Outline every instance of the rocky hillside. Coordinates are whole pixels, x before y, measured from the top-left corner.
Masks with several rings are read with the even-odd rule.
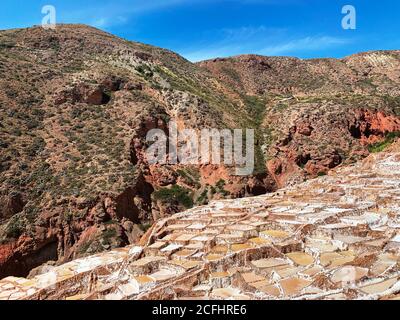
[[[357,55],[343,60],[304,60],[250,56],[209,61],[193,64],[174,53],[163,49],[124,40],[90,27],[77,25],[59,25],[55,31],[36,28],[0,31],[0,277],[8,275],[26,276],[30,270],[48,261],[59,263],[78,257],[134,243],[156,219],[195,205],[207,204],[211,199],[232,198],[256,195],[272,191],[281,186],[324,174],[331,168],[366,156],[369,152],[380,150],[394,140],[400,130],[399,68],[400,52],[376,52]],[[197,166],[180,165],[162,166],[148,164],[143,156],[146,146],[145,137],[149,129],[158,128],[167,132],[169,120],[174,120],[180,128],[256,128],[256,169],[253,176],[237,177],[231,167],[207,165]]]

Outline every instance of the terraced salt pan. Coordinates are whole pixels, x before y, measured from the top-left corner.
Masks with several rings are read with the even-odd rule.
[[[397,235],[391,239],[392,242],[396,242],[400,243],[400,234]]]
[[[371,226],[376,225],[378,225],[381,220],[385,219],[387,223],[387,216],[383,216],[378,214],[368,213],[367,213],[361,216],[349,216],[340,218],[341,221],[345,224],[355,226],[362,224],[367,224]]]

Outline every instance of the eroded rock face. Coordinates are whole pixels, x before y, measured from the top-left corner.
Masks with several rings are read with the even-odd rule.
[[[254,108],[259,103],[265,103],[265,112],[257,115],[262,121],[260,128],[265,131],[264,136],[269,138],[263,141],[268,171],[279,186],[295,183],[310,177],[325,174],[330,168],[362,158],[369,154],[368,145],[383,141],[388,133],[399,131],[399,114],[398,109],[399,105],[395,97],[398,90],[390,85],[399,75],[399,65],[398,52],[394,55],[390,52],[383,51],[359,54],[341,60],[327,59],[302,60],[294,58],[284,58],[249,55],[199,62],[199,65],[209,71],[222,82],[249,96],[250,106]]]
[[[55,100],[55,105],[60,105],[67,102],[76,103],[84,103],[90,105],[100,105],[107,104],[110,100],[110,96],[105,91],[105,86],[88,85],[88,84],[83,83],[76,85],[73,89],[63,91],[57,94]],[[111,86],[110,89],[115,89],[112,83],[107,85]]]
[[[366,145],[376,142],[383,138],[387,133],[400,131],[400,119],[394,116],[385,114],[384,112],[378,111],[361,110],[356,113],[356,117],[354,123],[351,123],[349,129],[353,137],[357,139],[361,139],[362,143]]]
[[[178,185],[192,192],[195,203],[200,197],[207,202],[211,199],[217,199],[227,197],[235,198],[263,194],[277,189],[275,183],[271,177],[267,172],[248,176],[236,176],[234,167],[229,167],[222,164],[220,165],[184,165],[180,164],[172,165],[149,164],[146,155],[146,136],[149,131],[153,129],[162,130],[168,139],[169,133],[169,121],[175,121],[179,126],[179,130],[189,129],[193,128],[192,124],[196,122],[196,129],[199,125],[198,117],[202,115],[187,113],[181,110],[191,111],[188,107],[190,103],[201,104],[199,101],[193,102],[190,95],[185,95],[182,99],[182,95],[167,94],[165,99],[171,105],[165,109],[159,106],[153,110],[152,114],[147,114],[142,118],[137,121],[135,135],[131,143],[131,158],[133,163],[141,168],[146,181],[156,190],[167,188],[173,185]],[[167,203],[159,201],[154,201],[152,213],[155,220],[161,217],[184,210],[185,208],[182,204],[174,202]],[[173,118],[169,113],[170,108],[174,110],[179,109],[179,117]],[[165,119],[169,119],[168,123]]]
[[[153,189],[151,185],[145,182],[144,177],[139,177],[135,185],[119,195],[102,195],[94,201],[89,203],[79,201],[68,205],[69,209],[81,212],[81,216],[67,215],[63,213],[49,212],[43,214],[40,225],[35,225],[33,231],[33,237],[22,236],[6,244],[0,244],[0,273],[1,277],[11,274],[19,276],[26,276],[34,268],[52,260],[61,262],[76,258],[80,255],[93,253],[134,243],[144,232],[138,225],[150,219],[151,205],[151,196]]]

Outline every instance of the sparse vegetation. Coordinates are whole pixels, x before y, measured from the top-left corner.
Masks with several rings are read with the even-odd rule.
[[[230,192],[226,191],[224,188],[226,184],[225,180],[222,179],[220,180],[216,183],[216,188],[217,192],[221,194],[225,197],[229,196],[230,194]]]
[[[368,146],[368,148],[369,152],[374,153],[380,152],[384,151],[387,147],[391,145],[396,139],[400,137],[400,132],[393,132],[386,134],[385,138],[383,141],[372,144]]]
[[[145,223],[139,224],[139,228],[144,232],[146,232],[151,228],[152,224],[151,222],[149,222]]]
[[[205,188],[197,199],[196,202],[199,205],[204,205],[208,204],[209,200],[208,202],[208,186],[205,187]]]
[[[23,234],[26,229],[25,222],[22,216],[20,215],[15,215],[10,219],[5,228],[5,233],[7,237],[7,238],[11,238],[16,239],[21,235]]]
[[[182,169],[178,169],[177,172],[183,179],[186,184],[200,189],[201,185],[199,181],[200,179],[199,173],[198,171],[193,169],[188,168],[184,170]]]

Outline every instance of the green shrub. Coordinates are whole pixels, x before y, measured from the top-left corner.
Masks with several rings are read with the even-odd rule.
[[[111,245],[112,241],[112,239],[116,237],[118,235],[116,229],[114,228],[108,228],[110,229],[106,229],[102,234],[103,243]]]
[[[226,182],[222,179],[221,179],[216,183],[216,187],[218,191],[218,193],[222,194],[225,198],[226,197],[230,195],[230,192],[225,190],[224,188],[226,184]]]
[[[387,147],[393,143],[399,136],[400,138],[400,133],[398,130],[397,132],[393,132],[386,134],[384,141],[375,143],[368,146],[368,149],[370,153],[375,153],[384,151]]]
[[[218,192],[217,191],[215,187],[213,186],[211,186],[210,191],[211,189],[211,194],[214,195]]]
[[[139,228],[144,232],[148,232],[146,231],[149,230],[152,225],[152,223],[148,222],[149,223],[145,223],[139,224]]]
[[[82,254],[81,255],[86,253],[92,244],[94,242],[92,241],[88,240],[90,241],[85,241],[84,243],[79,246],[78,250],[78,254]]]
[[[198,201],[196,201],[198,205],[204,205],[208,204],[208,188],[206,188],[200,195],[197,200]]]
[[[185,170],[178,169],[177,172],[183,179],[185,183],[191,186],[193,186],[200,189],[201,185],[198,180],[199,180],[198,173],[189,171],[190,170],[185,171]]]
[[[223,189],[226,183],[223,179],[220,179],[216,184],[217,188],[219,189]]]
[[[135,68],[137,72],[144,76],[146,78],[144,79],[149,79],[153,77],[154,73],[149,66],[142,64],[144,65],[140,65]]]
[[[193,206],[193,201],[190,195],[190,191],[177,185],[174,185],[170,188],[162,188],[154,193],[153,195],[156,200],[160,200],[160,201],[168,203],[177,202],[180,204],[182,204],[185,208],[189,208]]]
[[[22,131],[18,128],[14,128],[11,132],[12,135],[16,136],[20,136],[22,135]]]
[[[44,148],[46,144],[43,138],[39,137],[35,137],[31,145],[27,150],[27,154],[32,157],[37,155],[44,150]]]

